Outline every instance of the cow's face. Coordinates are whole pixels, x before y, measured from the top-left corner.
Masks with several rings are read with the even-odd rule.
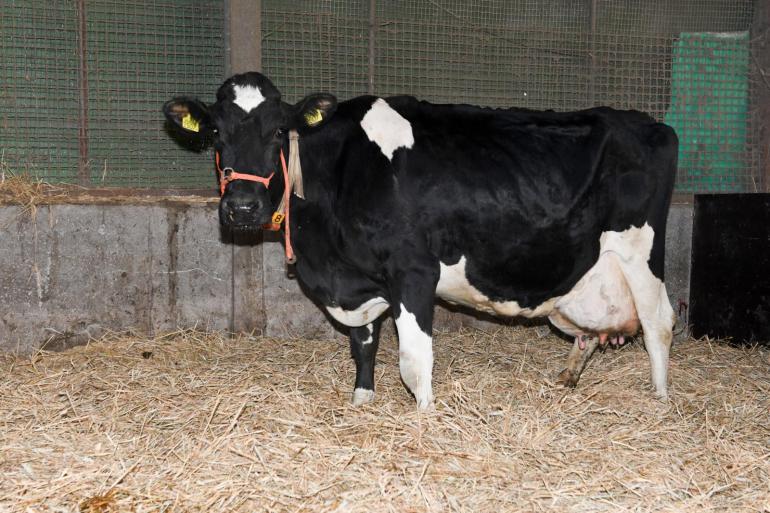
[[[238,179],[225,183],[219,206],[219,217],[222,225],[234,228],[255,229],[269,222],[283,192],[284,182],[280,161],[280,149],[286,144],[288,129],[320,126],[336,110],[336,99],[330,95],[313,95],[294,106],[281,102],[280,93],[267,78],[255,71],[230,77],[217,91],[217,101],[209,106],[196,99],[177,97],[166,103],[163,110],[167,118],[189,137],[203,140],[211,138],[218,156],[218,166],[225,174],[236,173],[260,177],[260,181]]]

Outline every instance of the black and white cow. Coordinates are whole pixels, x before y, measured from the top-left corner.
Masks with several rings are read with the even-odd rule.
[[[268,223],[285,190],[280,155],[289,153],[289,130],[297,133],[305,197],[291,196],[288,240],[296,254],[296,275],[305,288],[339,322],[350,327],[351,347],[357,370],[352,402],[359,405],[374,400],[374,364],[382,315],[391,308],[398,334],[401,377],[422,409],[432,405],[432,324],[435,298],[504,316],[548,317],[557,328],[576,339],[560,381],[573,387],[596,345],[643,330],[656,395],[666,399],[668,358],[675,318],[663,284],[664,233],[677,162],[677,137],[672,129],[639,112],[598,108],[564,113],[432,104],[407,96],[386,98],[363,96],[339,103],[331,94],[312,94],[295,105],[282,102],[279,91],[264,75],[252,72],[233,76],[218,89],[216,102],[210,105],[185,97],[174,98],[163,107],[167,118],[191,137],[211,137],[226,178],[218,213],[224,226],[254,230]]]

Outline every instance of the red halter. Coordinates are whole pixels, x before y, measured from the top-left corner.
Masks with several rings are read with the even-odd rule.
[[[225,167],[223,170],[220,166],[220,154],[217,150],[215,154],[216,169],[218,173],[220,185],[220,196],[224,195],[226,185],[235,180],[246,180],[261,183],[268,189],[270,181],[274,174],[273,172],[266,178],[253,175],[235,172],[232,167]]]
[[[280,229],[281,224],[285,219],[285,253],[288,264],[293,264],[297,261],[291,244],[290,233],[290,203],[291,193],[289,181],[288,170],[283,150],[280,150],[280,158],[284,179],[284,206],[285,212],[274,211],[271,223],[261,225],[263,230],[276,231]],[[224,195],[226,185],[231,182],[237,180],[253,181],[263,184],[267,190],[274,173],[274,172],[267,177],[261,177],[249,174],[239,173],[228,167],[222,169],[220,166],[220,155],[218,151],[215,154],[216,171],[217,170],[220,182],[220,196]]]

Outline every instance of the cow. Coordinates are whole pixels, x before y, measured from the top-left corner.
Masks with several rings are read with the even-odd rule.
[[[643,113],[600,107],[571,112],[484,108],[459,104],[433,104],[408,96],[362,96],[340,102],[330,93],[311,94],[294,105],[282,101],[279,91],[267,77],[254,71],[229,77],[218,90],[213,105],[190,97],[174,97],[163,106],[166,118],[188,138],[213,141],[220,184],[219,220],[224,227],[237,230],[280,229],[284,235],[287,255],[304,290],[338,322],[348,327],[356,374],[352,403],[357,406],[374,400],[374,369],[381,323],[387,310],[392,312],[399,341],[400,376],[421,410],[432,406],[432,327],[435,298],[501,316],[544,317],[575,341],[558,383],[575,387],[586,362],[598,345],[643,331],[655,395],[667,399],[667,368],[675,318],[664,284],[664,233],[677,165],[678,141],[674,130]]]

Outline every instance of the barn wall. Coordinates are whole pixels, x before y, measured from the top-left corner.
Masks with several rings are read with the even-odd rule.
[[[140,333],[160,333],[182,328],[193,328],[325,338],[341,335],[286,275],[282,246],[272,233],[265,236],[270,240],[222,240],[213,204],[165,203],[161,204],[107,205],[55,205],[38,207],[34,215],[25,214],[16,206],[0,206],[0,323],[0,352],[31,353],[42,346],[56,350],[86,341],[109,330],[132,329]],[[667,282],[674,307],[688,298],[692,207],[687,204],[675,204],[671,212],[667,237]],[[449,330],[468,324],[485,325],[488,321],[438,307],[435,328]]]

